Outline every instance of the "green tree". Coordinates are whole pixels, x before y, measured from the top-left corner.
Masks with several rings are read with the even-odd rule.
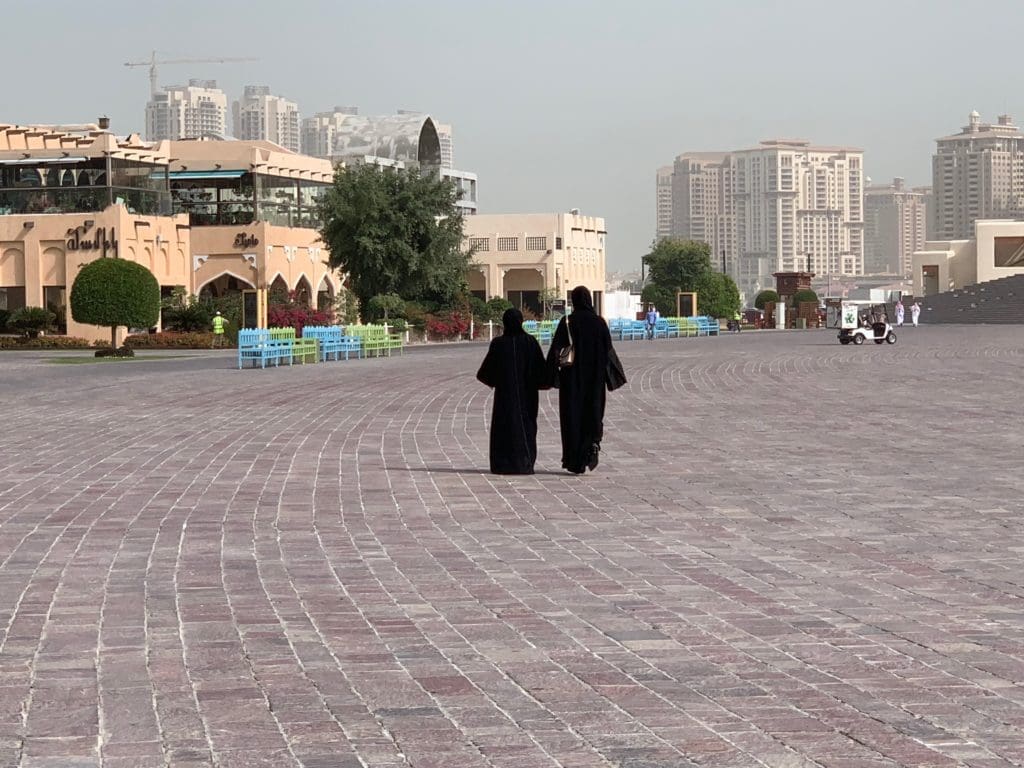
[[[759,292],[756,296],[754,302],[755,309],[763,310],[768,302],[776,303],[779,301],[779,295],[774,289],[766,289]]]
[[[71,289],[70,302],[72,317],[76,322],[111,327],[111,348],[117,349],[116,331],[119,326],[138,327],[147,327],[155,325],[159,317],[161,300],[159,284],[151,272],[145,267],[134,262],[116,258],[101,258],[85,265],[77,275]]]
[[[15,310],[11,313],[7,323],[10,327],[20,332],[28,338],[37,338],[39,334],[52,328],[56,317],[54,313],[43,307],[26,306]]]
[[[722,273],[709,271],[700,276],[696,281],[695,288],[697,295],[698,309],[701,314],[715,318],[726,318],[731,319],[740,307],[740,296],[738,288],[731,277]]]
[[[173,289],[171,296],[163,300],[161,304],[161,312],[164,329],[182,332],[195,332],[208,331],[211,326],[212,315],[209,303],[203,301],[197,296],[188,294],[183,286],[178,286]]]
[[[386,324],[389,319],[389,315],[400,316],[403,314],[405,307],[405,302],[400,295],[392,293],[379,294],[371,298],[367,305],[374,318],[382,317]]]
[[[504,312],[514,307],[512,303],[506,299],[501,297],[493,297],[486,302],[487,306],[488,315],[487,319],[498,322],[502,320]]]
[[[337,168],[333,184],[321,200],[320,208],[323,224],[320,234],[330,253],[328,264],[347,274],[347,284],[365,309],[375,295],[394,293],[406,300],[424,300],[449,303],[466,288],[466,273],[472,254],[463,250],[463,218],[456,205],[458,194],[452,182],[421,173],[418,169],[383,169],[368,164]]]
[[[641,296],[641,303],[646,310],[647,305],[654,304],[658,311],[663,316],[675,316],[677,312],[677,303],[676,292],[672,290],[664,288],[658,285],[650,284],[643,289]]]
[[[676,291],[694,291],[698,278],[711,271],[710,246],[704,242],[671,238],[664,238],[653,244],[651,252],[643,257],[648,270],[648,283],[671,292],[674,300]]]

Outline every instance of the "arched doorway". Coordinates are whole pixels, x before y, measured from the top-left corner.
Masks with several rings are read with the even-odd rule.
[[[335,301],[335,291],[333,286],[325,274],[320,283],[317,290],[317,310],[333,309]]]
[[[286,281],[282,275],[278,273],[268,286],[268,299],[270,304],[287,304],[289,301],[289,296],[290,292]]]
[[[246,280],[230,273],[223,273],[201,285],[198,293],[199,297],[207,300],[224,298],[234,294],[240,294],[242,290],[250,290],[255,287]]]
[[[312,307],[313,289],[308,279],[303,273],[298,280],[293,294],[294,302],[303,306],[308,307]]]

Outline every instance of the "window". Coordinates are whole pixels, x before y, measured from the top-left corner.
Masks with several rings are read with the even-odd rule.
[[[555,249],[558,250],[562,250],[563,248],[563,241],[562,237],[556,237],[555,240]]]
[[[518,251],[518,237],[499,237],[497,240],[497,249],[499,252],[504,251]]]
[[[547,250],[546,241],[546,237],[526,237],[526,251],[543,251]]]
[[[488,252],[490,249],[490,242],[489,238],[483,237],[473,237],[469,238],[469,247],[476,252]]]

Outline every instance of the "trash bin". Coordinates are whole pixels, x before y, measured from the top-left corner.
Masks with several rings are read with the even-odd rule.
[[[799,330],[806,330],[807,326],[807,322],[806,318],[796,318],[796,323],[795,327]]]

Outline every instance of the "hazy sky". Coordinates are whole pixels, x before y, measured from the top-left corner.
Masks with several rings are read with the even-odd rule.
[[[233,100],[245,84],[264,84],[298,103],[303,116],[350,103],[368,115],[417,108],[455,126],[455,166],[480,174],[480,212],[563,211],[573,207],[607,218],[609,269],[637,266],[654,233],[654,171],[683,151],[741,148],[778,135],[862,147],[868,175],[878,183],[900,174],[911,184],[930,184],[930,159],[936,137],[957,131],[974,108],[988,121],[1004,111],[1024,120],[1019,34],[1024,18],[1023,0],[988,0],[983,4],[949,0],[791,0],[662,0],[646,2],[411,0],[274,0],[74,1],[2,0],[4,73],[0,89],[0,123],[85,122],[108,113],[118,134],[142,130],[148,80],[146,68],[127,69],[123,62],[147,57],[154,47],[166,58],[257,56],[258,63],[167,66],[160,71],[160,84],[182,83],[191,77],[216,79]]]

